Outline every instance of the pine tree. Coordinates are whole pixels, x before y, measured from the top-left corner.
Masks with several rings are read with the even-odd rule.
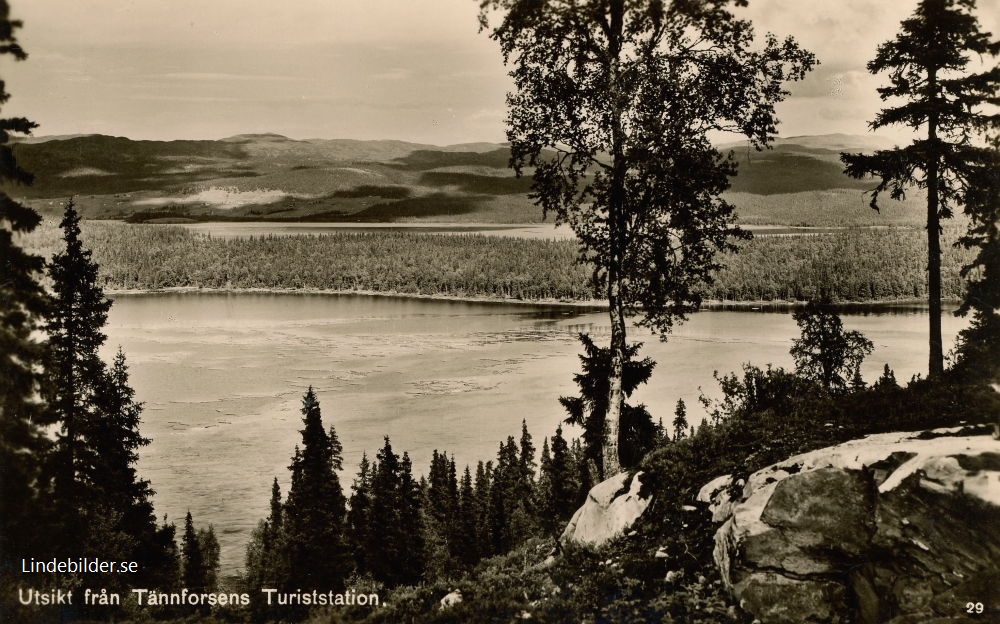
[[[341,447],[332,426],[328,433],[324,430],[319,402],[311,386],[304,395],[302,410],[304,428],[300,431],[302,438],[301,450],[297,448],[291,466],[292,482],[282,514],[282,535],[279,549],[283,572],[282,587],[291,590],[339,590],[343,588],[345,579],[353,567],[345,533],[346,501],[335,468],[342,465]]]
[[[539,463],[540,469],[535,491],[535,499],[533,505],[537,512],[540,524],[544,527],[549,505],[548,499],[551,488],[550,477],[552,457],[548,442],[548,438],[543,438],[543,443],[539,458]]]
[[[42,480],[42,459],[52,446],[44,429],[54,423],[54,415],[36,396],[48,394],[43,387],[46,380],[41,368],[44,356],[44,345],[38,336],[49,306],[49,299],[40,282],[45,260],[39,256],[26,253],[18,244],[18,237],[34,230],[42,219],[38,213],[14,200],[4,190],[0,190],[0,339],[0,500],[3,506],[0,516],[0,589],[0,601],[11,604],[8,612],[12,617],[20,607],[8,593],[17,583],[20,559],[31,556],[42,557],[51,554],[48,505],[40,493],[48,487]],[[15,134],[30,134],[38,125],[24,118],[0,118],[0,181],[5,189],[32,183],[33,176],[18,165],[11,142]],[[0,0],[0,56],[7,54],[20,62],[28,56],[18,43],[15,32],[23,23],[10,19],[8,0]],[[0,107],[11,98],[0,78]]]
[[[967,72],[971,57],[996,57],[1000,52],[1000,41],[991,41],[992,34],[982,31],[974,14],[976,0],[921,0],[912,16],[902,22],[896,38],[880,45],[867,70],[873,74],[888,72],[890,85],[877,90],[882,100],[900,102],[882,110],[870,124],[872,130],[898,124],[927,133],[906,147],[878,151],[873,154],[841,154],[848,175],[858,178],[873,176],[881,179],[872,194],[871,207],[877,210],[880,193],[888,192],[893,199],[902,199],[910,186],[927,190],[927,229],[929,325],[929,375],[939,375],[944,368],[941,322],[941,221],[952,217],[956,205],[972,206],[974,220],[979,190],[984,180],[995,173],[998,161],[993,149],[976,145],[976,140],[1000,129],[1000,118],[989,109],[997,105],[1000,88],[1000,67],[994,66],[981,73]]]
[[[677,441],[683,438],[688,427],[688,422],[686,416],[686,406],[683,399],[678,399],[675,410],[675,415],[672,424],[674,432],[674,441]]]
[[[432,453],[432,458],[428,475],[428,507],[429,516],[438,526],[442,527],[442,534],[447,535],[446,528],[453,519],[457,502],[457,485],[453,480],[454,476],[451,472],[453,465],[445,453],[440,453],[435,449]]]

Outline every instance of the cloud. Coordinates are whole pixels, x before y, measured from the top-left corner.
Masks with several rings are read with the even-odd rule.
[[[207,72],[171,72],[158,75],[160,78],[172,80],[207,81],[299,81],[303,79],[294,76],[276,75],[243,74],[237,73]]]

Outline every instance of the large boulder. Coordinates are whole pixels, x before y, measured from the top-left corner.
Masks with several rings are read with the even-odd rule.
[[[560,539],[563,543],[568,541],[591,546],[599,546],[626,531],[639,517],[649,505],[651,499],[638,496],[641,487],[639,476],[643,473],[639,472],[634,474],[622,473],[603,481],[591,489],[585,503],[575,512]]]
[[[995,616],[1000,608],[1000,461],[1000,442],[988,435],[967,436],[954,429],[929,432],[882,434],[799,455],[752,474],[742,488],[742,495],[731,500],[729,479],[717,479],[702,489],[701,495],[722,525],[716,535],[715,559],[724,581],[743,608],[765,624],[809,622],[904,623],[930,621],[984,621],[964,619],[968,602]]]

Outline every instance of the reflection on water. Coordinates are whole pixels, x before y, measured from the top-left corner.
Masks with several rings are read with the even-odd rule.
[[[408,450],[418,471],[424,471],[434,448],[454,453],[459,466],[494,457],[500,441],[519,432],[521,419],[526,419],[539,448],[564,416],[557,397],[575,392],[572,376],[579,369],[577,333],[608,336],[606,313],[581,308],[494,304],[351,295],[259,294],[154,294],[117,297],[109,318],[107,356],[120,344],[126,351],[138,399],[145,402],[143,433],[154,442],[141,453],[140,472],[153,483],[157,512],[178,521],[189,509],[199,522],[213,523],[221,537],[223,566],[228,574],[242,566],[243,548],[257,520],[265,515],[272,476],[287,488],[289,458],[299,440],[301,396],[310,385],[317,390],[326,424],[334,424],[343,444],[347,470],[340,480],[347,491],[363,451],[374,454],[387,434],[399,452]],[[658,362],[650,383],[635,394],[656,417],[668,422],[679,397],[696,413],[699,389],[716,394],[712,371],[731,372],[745,362],[790,366],[788,349],[797,329],[789,314],[717,310],[695,314],[665,343],[637,328],[629,338],[646,342],[642,352]],[[867,380],[875,379],[888,361],[901,381],[926,370],[926,312],[844,316],[846,327],[863,331],[877,347],[862,371]],[[953,338],[962,323],[946,315],[945,334]]]

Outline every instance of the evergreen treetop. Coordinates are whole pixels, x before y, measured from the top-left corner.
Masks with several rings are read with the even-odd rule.
[[[1000,104],[1000,66],[987,67],[983,72],[968,72],[973,55],[981,59],[1000,55],[1000,42],[982,30],[974,13],[976,0],[921,0],[912,16],[903,21],[895,39],[881,44],[867,68],[872,74],[887,73],[889,84],[877,90],[882,100],[889,103],[869,125],[873,130],[892,125],[906,126],[923,134],[908,145],[869,154],[841,154],[846,173],[856,178],[874,176],[880,180],[871,194],[871,207],[878,211],[880,194],[887,191],[893,199],[902,199],[911,186],[927,191],[927,236],[929,324],[929,374],[938,375],[945,369],[941,323],[941,264],[940,221],[952,217],[955,207],[962,205],[975,222],[983,223],[980,215],[992,203],[995,217],[996,198],[982,203],[984,185],[988,188],[1000,161],[985,141],[1000,129],[1000,116],[990,110]]]

